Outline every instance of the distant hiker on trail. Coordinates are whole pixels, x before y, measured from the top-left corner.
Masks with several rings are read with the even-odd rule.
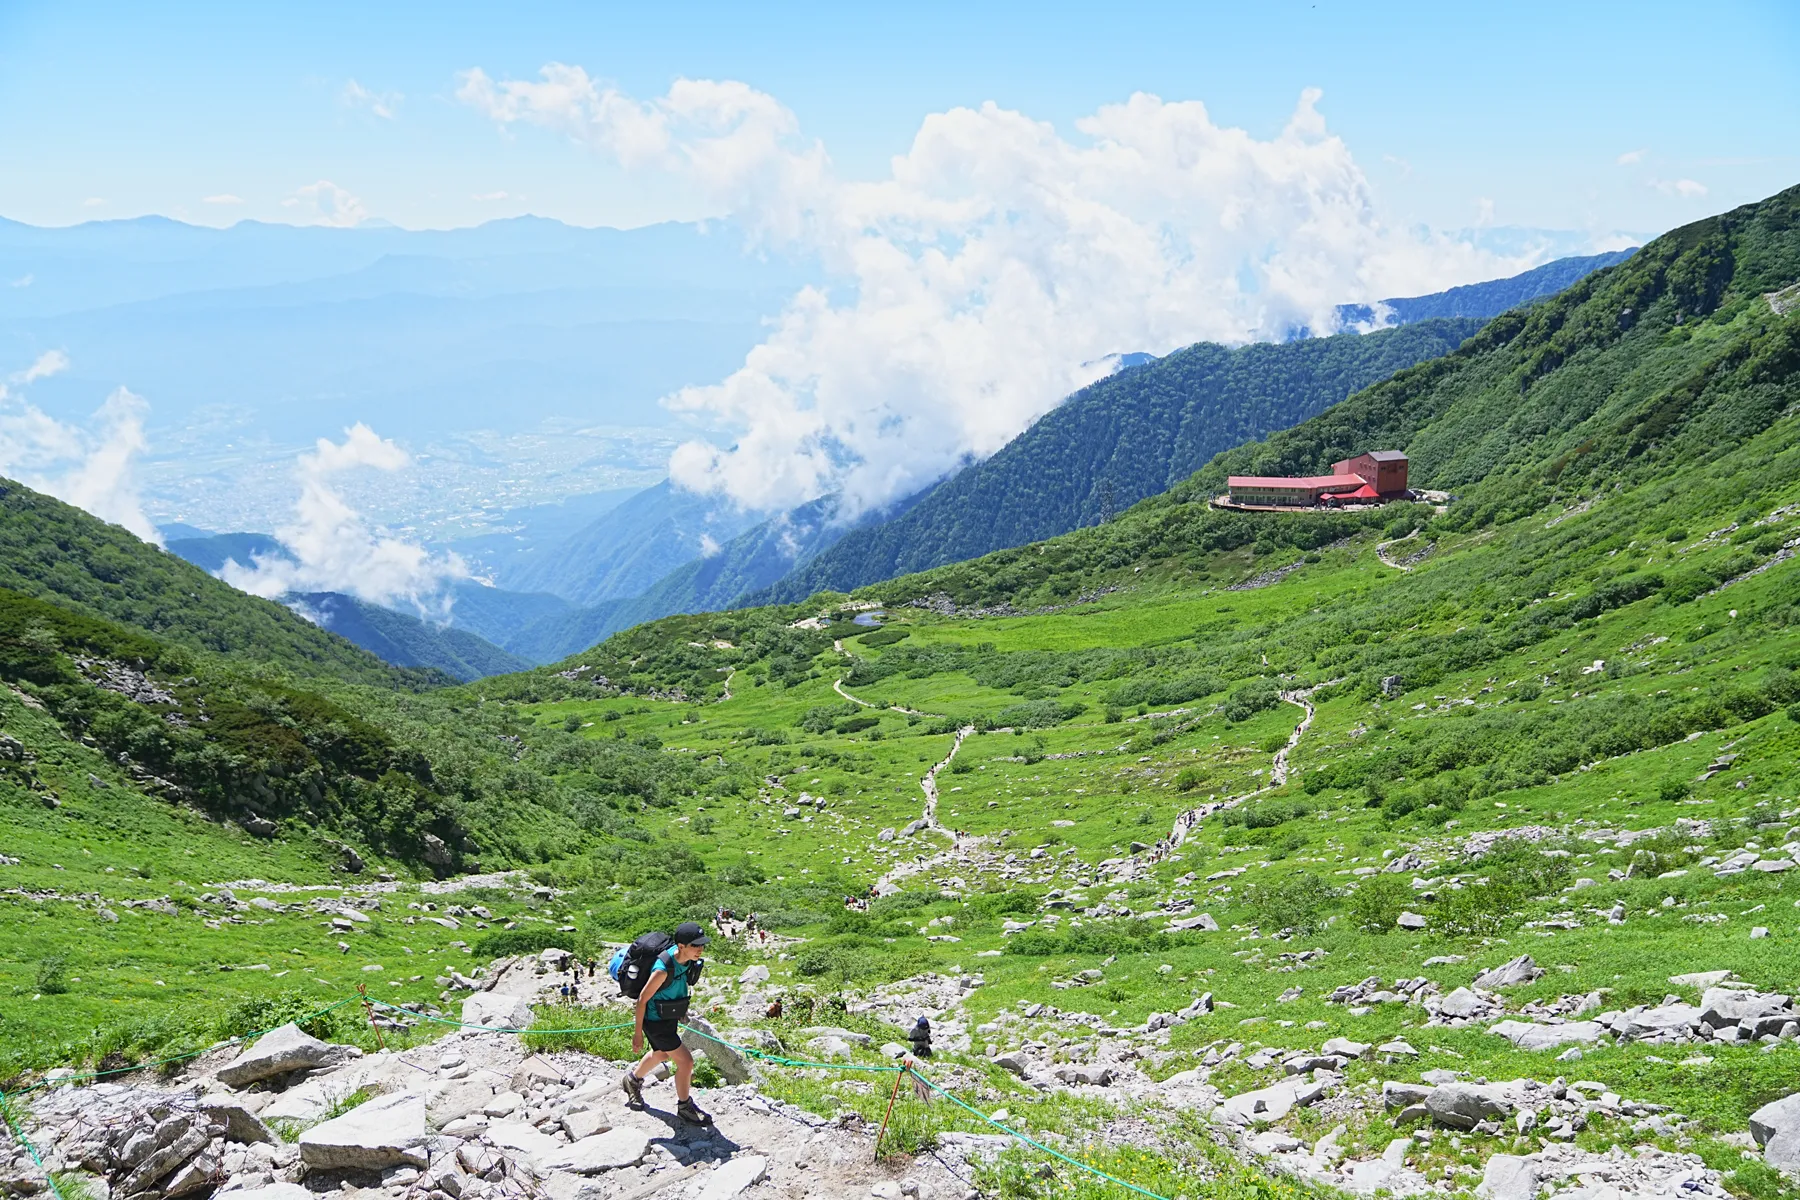
[[[611,969],[624,994],[636,1000],[633,1053],[641,1052],[647,1039],[650,1048],[639,1063],[625,1074],[620,1084],[632,1109],[644,1109],[643,1082],[650,1072],[666,1060],[674,1062],[677,1115],[690,1124],[708,1125],[713,1119],[696,1105],[689,1094],[695,1066],[692,1052],[682,1044],[679,1026],[688,1011],[692,986],[698,981],[703,965],[703,949],[710,941],[698,923],[682,922],[671,935],[656,932],[646,933],[613,957]]]

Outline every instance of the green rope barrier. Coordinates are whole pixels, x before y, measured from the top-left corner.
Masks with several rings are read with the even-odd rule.
[[[996,1120],[947,1091],[915,1069],[912,1073],[931,1089],[983,1121],[1021,1142],[1110,1183],[1154,1200],[1168,1199],[1129,1182],[1119,1179],[1098,1168],[1062,1153]]]
[[[13,1094],[20,1095],[50,1087],[81,1082],[140,1071],[167,1064],[189,1060],[207,1053],[208,1048],[198,1050],[120,1068],[69,1075],[53,1081],[39,1081]],[[312,1014],[287,1023],[302,1025],[315,1020],[357,999],[354,995],[334,1003]],[[232,1040],[241,1041],[262,1036],[278,1027],[270,1027],[234,1036]]]
[[[683,1023],[682,1028],[689,1032],[771,1065],[800,1069],[829,1069],[878,1073],[904,1071],[903,1067],[891,1065],[877,1065],[815,1062],[788,1058],[736,1044],[687,1024]]]
[[[19,1143],[24,1146],[35,1165],[44,1176],[56,1200],[66,1200],[55,1177],[46,1167],[38,1151],[21,1126],[15,1123],[12,1116],[8,1095],[0,1090],[0,1118],[3,1118],[8,1129]]]

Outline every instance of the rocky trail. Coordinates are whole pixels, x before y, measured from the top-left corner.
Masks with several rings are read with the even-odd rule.
[[[784,1047],[767,1029],[712,1029],[696,1017],[683,1038],[712,1061],[725,1084],[696,1091],[714,1123],[690,1126],[675,1116],[672,1084],[652,1079],[642,1111],[629,1108],[618,1084],[623,1065],[577,1051],[529,1052],[515,1032],[462,1028],[411,1050],[371,1053],[315,1040],[289,1024],[248,1043],[223,1043],[163,1079],[140,1073],[80,1084],[55,1071],[12,1114],[42,1157],[42,1167],[21,1147],[0,1158],[0,1190],[11,1197],[46,1193],[44,1170],[100,1200],[167,1200],[212,1195],[250,1200],[641,1200],[973,1199],[979,1164],[1014,1145],[1003,1130],[941,1128],[930,1151],[877,1159],[872,1124],[852,1110],[830,1119],[768,1094],[770,1073],[794,1068],[752,1062],[722,1039],[847,1063],[869,1036],[827,1026],[797,1031],[804,1044]],[[1679,1112],[1623,1097],[1598,1083],[1529,1077],[1495,1082],[1440,1068],[1407,1082],[1405,1066],[1419,1052],[1400,1038],[1377,1046],[1332,1036],[1313,1050],[1248,1049],[1229,1032],[1194,1051],[1169,1048],[1174,1027],[1218,1022],[1211,993],[1129,1029],[1040,1001],[1019,1001],[972,1029],[962,1007],[984,985],[980,975],[925,975],[876,988],[849,1007],[896,1029],[887,1056],[903,1054],[898,1038],[919,1014],[931,1017],[944,1052],[980,1054],[1038,1094],[1065,1093],[1089,1102],[1088,1142],[1154,1148],[1186,1111],[1203,1114],[1212,1139],[1254,1168],[1356,1195],[1435,1196],[1476,1189],[1487,1200],[1601,1200],[1677,1196],[1728,1200],[1721,1176],[1692,1153],[1650,1146],[1587,1150],[1573,1139],[1593,1119],[1633,1122],[1644,1136],[1678,1141],[1694,1124]],[[1703,989],[1702,1001],[1672,1016],[1639,1008],[1594,1017],[1598,1037],[1654,1041],[1778,1030],[1776,1042],[1800,1033],[1792,1000],[1720,975],[1670,980]],[[1543,973],[1524,955],[1451,992],[1373,979],[1336,989],[1336,1003],[1413,1005],[1424,1028],[1485,1024],[1510,1011],[1504,992]],[[565,951],[494,963],[462,1009],[469,1025],[529,1025],[532,1006],[571,980]],[[1800,1094],[1759,1109],[1741,1138],[1777,1168],[1800,1167]],[[734,981],[704,982],[701,1008],[725,1021],[751,1020],[766,1002],[767,968],[750,966]],[[1492,1153],[1482,1166],[1426,1164],[1438,1141],[1486,1137],[1516,1153]],[[999,1100],[970,1069],[942,1059],[924,1069],[937,1082],[989,1107]],[[1384,1113],[1398,1131],[1379,1154],[1351,1155],[1350,1128]],[[1277,1072],[1273,1082],[1224,1095],[1211,1082],[1214,1070]],[[1568,1030],[1527,1006],[1493,1032],[1527,1045],[1511,1026]],[[1400,1069],[1383,1083],[1352,1081],[1349,1066],[1370,1058]],[[1289,1131],[1291,1117],[1311,1107],[1326,1115],[1305,1138]],[[590,1008],[596,1024],[623,1017],[620,1005]],[[970,1125],[945,1103],[939,1120]],[[1163,1078],[1166,1063],[1198,1062]],[[828,1066],[806,1071],[830,1083]]]

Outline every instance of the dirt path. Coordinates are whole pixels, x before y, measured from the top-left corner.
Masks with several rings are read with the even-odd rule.
[[[941,715],[908,708],[898,704],[883,706],[864,700],[850,693],[844,688],[842,677],[833,682],[833,690],[844,699],[863,708],[874,709],[884,709],[908,715],[926,717],[937,717]],[[845,651],[841,640],[834,640],[834,650],[848,659],[852,657]]]
[[[1413,539],[1414,534],[1409,534],[1405,537],[1378,543],[1375,548],[1376,556],[1383,564],[1400,571],[1405,572],[1411,570],[1411,566],[1394,561],[1387,553],[1389,547]]]
[[[1301,707],[1305,715],[1290,736],[1286,745],[1275,754],[1271,770],[1271,787],[1283,784],[1288,780],[1288,759],[1291,751],[1297,747],[1314,719],[1316,711],[1310,700],[1312,688],[1281,693],[1281,700]]]
[[[1275,753],[1268,783],[1243,795],[1200,805],[1178,814],[1169,835],[1152,850],[1152,861],[1158,861],[1183,843],[1187,834],[1197,827],[1205,817],[1223,809],[1235,806],[1261,793],[1285,784],[1290,775],[1288,763],[1291,752],[1296,748],[1314,720],[1317,711],[1309,698],[1322,684],[1312,688],[1291,690],[1280,693],[1280,699],[1303,709],[1304,716],[1290,735],[1286,745]]]
[[[877,880],[877,889],[903,878],[926,871],[951,859],[961,850],[967,849],[982,840],[974,837],[965,838],[939,824],[936,817],[939,794],[936,776],[950,765],[967,737],[974,733],[974,726],[964,726],[957,731],[951,748],[944,758],[935,764],[921,777],[920,786],[926,798],[922,814],[915,823],[915,833],[933,830],[951,837],[951,847],[935,855],[896,865]]]

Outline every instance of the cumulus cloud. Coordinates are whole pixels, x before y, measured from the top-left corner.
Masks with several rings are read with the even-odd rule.
[[[1335,306],[1510,274],[1541,262],[1541,255],[1503,257],[1463,241],[1396,229],[1381,221],[1365,174],[1319,112],[1319,91],[1304,91],[1282,130],[1267,141],[1214,122],[1204,104],[1137,94],[1077,121],[1078,138],[995,104],[931,114],[883,179],[846,180],[783,104],[740,82],[681,79],[657,99],[633,99],[574,65],[550,64],[533,80],[495,80],[477,68],[461,75],[458,97],[506,129],[531,124],[565,134],[630,169],[670,172],[769,245],[791,244],[818,256],[843,287],[802,289],[739,369],[716,385],[685,389],[666,402],[709,423],[732,443],[688,442],[670,460],[676,483],[767,510],[838,492],[844,518],[925,486],[962,462],[991,454],[1069,392],[1099,376],[1106,355],[1139,349],[1159,354],[1204,338],[1233,343],[1335,327]]]
[[[1647,152],[1645,148],[1640,148],[1622,153],[1615,159],[1616,165],[1623,166],[1633,165],[1642,162]]]
[[[347,81],[340,94],[341,101],[348,107],[365,109],[375,116],[385,119],[392,120],[403,97],[398,91],[378,92],[368,89],[353,78]]]
[[[341,227],[352,227],[368,216],[361,200],[345,189],[328,180],[320,180],[312,184],[301,187],[292,195],[282,201],[283,206],[303,210],[318,223]]]
[[[116,389],[82,427],[52,417],[12,390],[65,370],[70,362],[64,353],[53,349],[0,385],[0,473],[80,508],[105,521],[122,526],[141,539],[160,545],[160,536],[142,508],[133,471],[134,458],[148,447],[142,422],[148,407],[144,399],[122,387]]]
[[[248,565],[228,560],[218,575],[242,590],[274,600],[295,592],[338,591],[384,606],[406,601],[423,614],[447,618],[451,601],[445,586],[470,574],[462,560],[453,554],[437,556],[416,544],[374,528],[344,499],[336,484],[342,475],[362,468],[392,473],[410,466],[410,457],[397,445],[360,422],[346,431],[342,443],[319,438],[314,450],[299,455],[294,474],[300,486],[292,520],[274,532],[287,554],[258,557]]]

